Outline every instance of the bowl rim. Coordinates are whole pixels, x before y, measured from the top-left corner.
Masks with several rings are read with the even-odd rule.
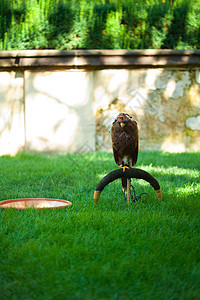
[[[65,203],[67,205],[60,205],[53,207],[32,207],[35,209],[54,209],[65,208],[69,206],[72,206],[72,202],[63,199],[47,198],[17,198],[15,199],[9,199],[0,201],[0,208],[3,209],[13,208],[16,209],[21,210],[29,208],[32,208],[30,207],[18,207],[20,208],[10,206],[10,207],[3,206],[3,205],[16,202],[16,203],[19,202],[37,201],[40,202],[40,201],[59,202]]]

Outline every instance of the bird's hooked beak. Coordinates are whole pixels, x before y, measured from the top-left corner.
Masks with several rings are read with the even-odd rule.
[[[122,129],[125,125],[125,123],[120,123],[120,127],[121,125]]]

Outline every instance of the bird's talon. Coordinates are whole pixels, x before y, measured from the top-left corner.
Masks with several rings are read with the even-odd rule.
[[[123,171],[124,173],[126,169],[130,169],[129,168],[128,166],[120,166],[118,167],[123,169]]]

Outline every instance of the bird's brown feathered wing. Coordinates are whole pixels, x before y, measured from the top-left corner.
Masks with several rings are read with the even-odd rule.
[[[136,164],[138,156],[139,138],[137,122],[128,118],[123,128],[120,126],[120,122],[116,119],[112,126],[111,133],[112,144],[114,157],[115,161],[118,166],[125,166],[132,167]],[[125,190],[127,185],[127,180],[125,177],[121,179],[122,183],[122,187],[124,191]],[[125,114],[121,114],[119,115],[123,115]]]
[[[111,133],[112,144],[114,157],[115,161],[118,166],[122,165],[126,165],[130,167],[132,167],[136,164],[138,155],[138,130],[137,123],[133,120],[129,119],[124,127],[122,128],[118,122],[114,122],[112,126]]]

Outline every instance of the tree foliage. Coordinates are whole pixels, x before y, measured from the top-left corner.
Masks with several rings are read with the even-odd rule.
[[[195,49],[200,48],[200,1],[196,0],[98,0],[96,1],[90,0],[0,0],[0,50],[31,49],[128,49],[157,48],[180,49]]]

